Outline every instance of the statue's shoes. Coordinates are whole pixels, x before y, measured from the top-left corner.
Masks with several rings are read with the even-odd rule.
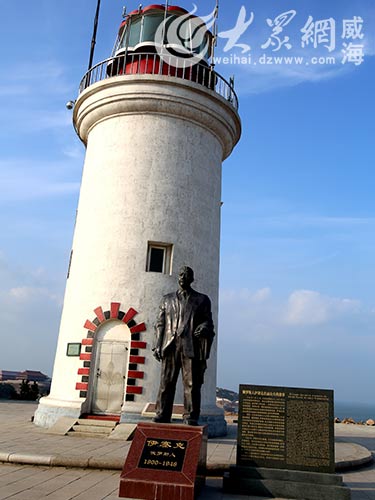
[[[197,426],[199,425],[197,420],[191,419],[185,419],[183,422],[184,424],[192,426]]]
[[[162,417],[157,416],[155,417],[154,417],[152,421],[155,423],[170,423],[170,420],[166,419]]]

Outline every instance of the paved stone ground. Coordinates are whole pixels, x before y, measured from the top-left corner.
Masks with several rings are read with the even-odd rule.
[[[2,463],[0,467],[0,499],[23,500],[118,500],[119,471],[87,468],[76,468],[40,466],[12,463]],[[36,427],[30,421],[36,407],[34,403],[0,402],[0,460],[6,461],[10,453],[15,457],[17,453],[30,458],[30,464],[37,463],[38,459],[52,455],[68,457],[107,456],[124,460],[130,443],[97,438],[74,438],[47,434],[45,430]],[[352,492],[352,500],[375,500],[375,465],[344,474],[344,480]],[[350,425],[335,425],[336,440],[346,444],[358,443],[375,453],[375,428]],[[233,433],[227,437],[209,441],[209,450],[208,463],[219,464],[235,463],[235,442]],[[208,478],[206,486],[198,498],[208,500],[241,500],[245,499],[260,500],[255,497],[225,494],[221,490],[222,479]]]
[[[119,471],[115,471],[91,469],[72,469],[61,467],[51,467],[11,464],[2,464],[0,468],[0,500],[21,500],[118,500]],[[344,480],[351,489],[352,495],[352,500],[375,500],[375,466],[361,470],[344,474]],[[210,478],[199,496],[199,500],[266,500],[248,496],[224,494],[221,490],[222,479]]]
[[[87,466],[99,457],[105,467],[105,459],[113,463],[123,464],[131,443],[122,441],[108,439],[79,437],[75,438],[48,434],[45,429],[40,428],[31,423],[31,419],[37,407],[36,403],[5,402],[0,400],[0,461],[7,461],[11,452],[13,459],[18,454],[29,455],[30,463],[35,463],[39,456],[38,463],[42,465],[57,465],[66,462],[67,457],[71,457],[72,463],[66,465],[73,465],[81,462],[83,467]],[[228,465],[235,462],[236,447],[235,446],[236,426],[230,426],[230,431],[225,438],[209,439],[207,465],[218,464]],[[48,460],[52,457],[58,460]],[[64,462],[60,461],[63,457]]]
[[[48,467],[5,464],[0,467],[0,500],[38,500],[42,499],[51,500],[118,500],[117,492],[119,483],[119,472],[94,470],[68,469],[61,467]],[[206,486],[199,496],[199,500],[214,500],[223,499],[242,500],[250,497],[239,495],[225,495],[221,493],[221,479],[209,479]],[[254,496],[251,500],[257,500]]]

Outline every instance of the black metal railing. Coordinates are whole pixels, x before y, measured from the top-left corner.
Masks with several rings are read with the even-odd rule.
[[[148,53],[132,53],[125,56],[124,54],[104,60],[91,68],[84,76],[81,81],[79,88],[80,93],[90,86],[100,81],[117,76],[140,75],[150,74],[167,76],[179,78],[199,84],[213,91],[231,103],[236,110],[238,109],[238,99],[233,86],[206,64],[200,63],[193,65],[184,65],[181,67],[176,67],[172,64],[175,60],[172,56],[160,58],[158,54]]]

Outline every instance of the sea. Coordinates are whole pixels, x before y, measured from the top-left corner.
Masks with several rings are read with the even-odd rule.
[[[351,418],[357,422],[361,421],[365,421],[369,419],[375,419],[375,403],[357,403],[341,402],[335,401],[334,406],[334,416],[340,418],[341,420],[345,418]]]

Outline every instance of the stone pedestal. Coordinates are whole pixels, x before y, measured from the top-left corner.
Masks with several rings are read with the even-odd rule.
[[[345,486],[341,476],[333,474],[274,469],[251,467],[232,466],[229,473],[225,473],[223,487],[225,492],[248,495],[271,497],[279,497],[291,499],[312,500],[351,500],[351,494],[350,489]]]
[[[207,449],[207,428],[200,426],[195,427],[183,425],[163,424],[154,424],[140,423],[137,427],[120,479],[119,497],[124,498],[151,500],[164,500],[168,499],[193,500],[205,482],[204,471],[206,467]]]

